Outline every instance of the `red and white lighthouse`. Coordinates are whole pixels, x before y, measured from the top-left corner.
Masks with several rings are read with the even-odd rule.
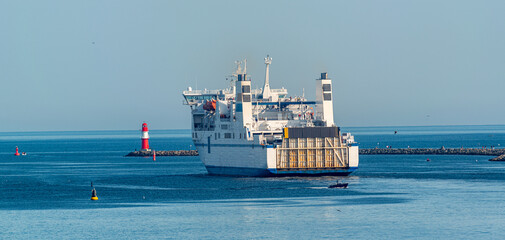
[[[146,123],[143,123],[142,126],[142,134],[141,138],[142,142],[142,146],[141,151],[150,151],[149,146],[148,140],[149,140],[148,128]]]

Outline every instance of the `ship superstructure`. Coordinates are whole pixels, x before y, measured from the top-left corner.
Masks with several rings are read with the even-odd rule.
[[[358,146],[354,145],[354,138],[350,133],[340,134],[340,128],[335,125],[333,115],[333,104],[332,81],[325,72],[316,81],[316,101],[308,101],[304,96],[288,97],[287,89],[270,89],[269,69],[272,59],[268,55],[265,59],[266,69],[264,86],[260,89],[251,89],[251,79],[246,75],[247,64],[246,60],[237,62],[237,70],[229,77],[230,87],[220,90],[193,90],[190,86],[183,94],[186,104],[190,106],[192,117],[192,139],[199,153],[201,159],[210,174],[227,175],[258,176],[285,175],[347,175],[357,169],[359,160]]]

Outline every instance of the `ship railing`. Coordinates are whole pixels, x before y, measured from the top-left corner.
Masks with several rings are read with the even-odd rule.
[[[269,90],[273,93],[287,93],[287,89],[271,89]]]
[[[195,127],[194,130],[197,131],[214,131],[215,129],[215,127],[213,126],[211,127]]]
[[[221,90],[216,90],[202,89],[204,90],[199,90],[183,91],[183,94],[186,95],[190,95],[207,94],[213,94],[228,93],[229,91],[229,89]]]

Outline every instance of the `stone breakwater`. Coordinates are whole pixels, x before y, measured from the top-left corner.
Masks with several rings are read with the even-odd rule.
[[[505,154],[503,154],[494,158],[490,159],[490,161],[505,161]]]
[[[468,148],[446,148],[439,148],[441,149],[427,148],[392,148],[360,149],[358,154],[365,155],[378,155],[382,154],[387,155],[479,155],[496,156],[498,157],[491,158],[490,161],[505,161],[505,149],[490,149]],[[172,151],[136,151],[128,153],[126,156],[141,157],[153,156],[153,153],[156,152],[156,156],[198,156],[198,152],[195,150],[176,150]]]
[[[156,156],[198,156],[198,152],[195,150],[176,150],[172,151],[137,151],[131,152],[124,156],[129,157],[140,157],[153,156],[154,152],[156,152]]]
[[[505,149],[491,149],[469,148],[443,148],[443,147],[439,149],[427,148],[388,148],[384,149],[380,148],[372,149],[360,149],[359,152],[362,155],[376,155],[380,154],[395,155],[479,155],[498,156],[489,160],[492,161],[505,161]]]

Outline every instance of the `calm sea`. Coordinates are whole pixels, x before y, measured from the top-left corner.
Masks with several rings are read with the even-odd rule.
[[[398,156],[378,155],[360,156],[359,170],[349,177],[313,177],[245,178],[209,176],[198,157],[157,157],[155,162],[150,158],[125,158],[125,154],[140,147],[140,133],[136,131],[86,131],[82,132],[44,132],[0,133],[0,239],[320,239],[504,239],[505,233],[505,162],[489,162],[487,156],[432,156],[414,155]],[[342,128],[353,133],[362,148],[391,147],[488,147],[503,148],[505,144],[505,125],[493,126],[380,127]],[[193,149],[189,130],[151,131],[150,146],[157,150]],[[350,183],[348,189],[327,189],[336,179]],[[90,201],[91,180],[95,185],[99,201]],[[12,156],[17,145],[27,156]]]

